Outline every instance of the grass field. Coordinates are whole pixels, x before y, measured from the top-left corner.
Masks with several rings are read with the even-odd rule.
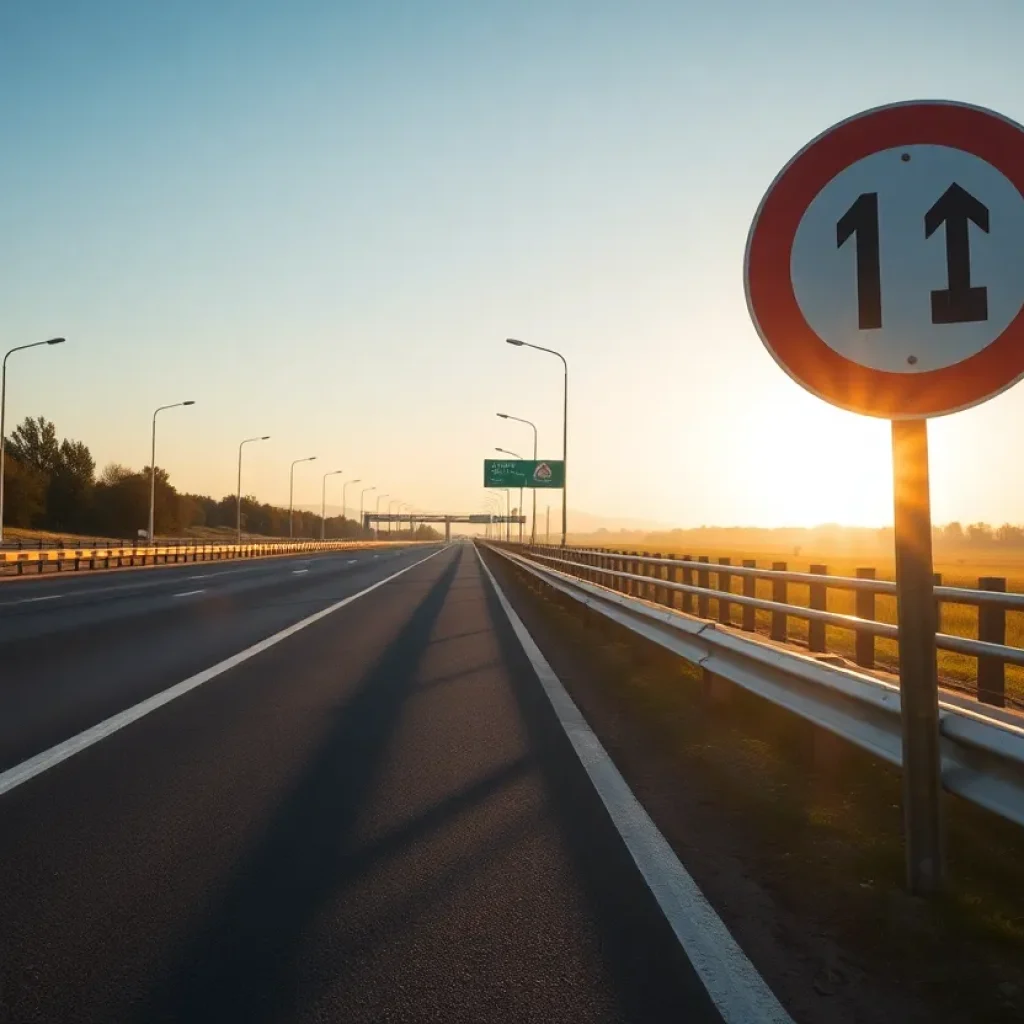
[[[4,528],[5,540],[39,541],[56,541],[60,540],[75,541],[90,541],[98,539],[125,541],[133,538],[107,538],[92,534],[84,535],[72,533],[60,533],[51,531],[16,528]],[[220,541],[234,542],[236,531],[233,527],[189,527],[183,533],[168,539],[178,539]],[[265,540],[278,540],[283,538],[274,538],[256,534],[246,534],[246,539]],[[166,538],[158,536],[158,540]]]
[[[640,544],[619,549],[646,554],[709,556],[712,587],[718,586],[713,563],[724,557],[736,564],[753,557],[760,567],[770,568],[773,562],[785,562],[790,571],[807,571],[812,564],[826,565],[829,575],[854,576],[858,567],[873,567],[879,579],[894,579],[894,558],[840,555],[830,552],[768,550],[730,550],[700,551],[664,545],[646,547]],[[935,555],[935,571],[941,574],[943,585],[977,589],[979,576],[1005,577],[1008,592],[1024,593],[1024,550],[986,554],[960,551]],[[945,685],[972,693],[976,691],[977,659],[951,652],[939,651],[939,675]],[[944,603],[941,609],[940,632],[976,639],[978,628],[977,607]],[[854,654],[854,633],[831,626],[826,628],[827,649],[850,659]],[[1024,668],[1006,666],[1007,701],[1024,708]],[[876,659],[878,668],[893,671],[898,670],[898,650],[896,642],[876,637]],[[1006,644],[1024,648],[1024,612],[1006,612]],[[827,610],[852,615],[856,613],[854,592],[828,589]],[[876,595],[876,618],[881,622],[896,623],[895,599],[885,595]],[[805,608],[809,603],[809,587],[791,583],[788,588],[788,602]],[[807,642],[808,622],[790,618],[789,627],[790,638],[798,642]],[[757,630],[766,634],[770,631],[770,612],[757,611]],[[771,599],[771,581],[759,579],[756,593],[759,598]],[[739,593],[740,579],[732,576],[731,591]],[[717,601],[711,600],[711,615],[717,617]],[[733,606],[734,621],[738,621],[738,606]]]

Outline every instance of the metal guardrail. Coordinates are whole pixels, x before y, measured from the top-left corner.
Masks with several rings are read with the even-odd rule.
[[[41,574],[50,566],[57,571],[88,570],[246,558],[254,558],[311,552],[394,546],[429,542],[401,541],[354,541],[253,542],[244,544],[205,542],[196,543],[126,544],[16,549],[0,548],[0,574],[24,575],[28,569]]]
[[[717,562],[585,548],[515,545],[511,547],[631,596],[643,597],[703,618],[710,618],[710,601],[717,603],[717,621],[733,625],[733,604],[743,611],[738,627],[752,633],[756,628],[755,611],[771,612],[771,639],[782,642],[789,640],[789,618],[808,621],[807,646],[811,652],[826,653],[826,625],[850,630],[856,638],[854,660],[858,666],[870,669],[876,667],[875,636],[899,641],[897,625],[876,620],[875,595],[896,596],[895,583],[867,576],[849,577],[756,567],[752,561],[736,566],[727,559]],[[935,585],[936,603],[977,606],[979,610],[979,635],[977,639],[938,632],[936,639],[938,648],[978,659],[977,700],[995,706],[1006,706],[1005,665],[1024,666],[1024,649],[1006,644],[1006,612],[1024,612],[1024,594],[1005,593],[1005,579],[984,578],[980,581],[1002,589],[977,589]],[[827,610],[827,597],[829,589],[855,591],[857,616]],[[809,587],[809,606],[793,604],[787,598],[790,583]],[[757,580],[772,581],[772,599],[755,597]],[[732,577],[739,577],[744,585],[741,593],[732,591]]]
[[[694,664],[812,722],[896,766],[903,764],[899,687],[846,666],[827,664],[812,656],[782,649],[740,634],[735,629],[617,591],[542,563],[558,561],[579,571],[581,564],[554,558],[529,549],[488,543],[487,547],[560,592]],[[939,721],[942,781],[946,789],[1024,827],[1024,729],[1010,722],[984,715],[946,699],[940,699]],[[628,574],[639,581],[651,578]]]

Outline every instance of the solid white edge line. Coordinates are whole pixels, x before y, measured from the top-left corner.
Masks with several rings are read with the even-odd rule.
[[[200,588],[202,589],[197,589],[172,595],[173,598],[180,598],[184,597],[193,596],[197,594],[205,593],[205,588]]]
[[[507,599],[477,548],[474,544],[481,565],[562,726],[616,828],[689,959],[726,1024],[793,1024],[793,1021],[737,943],[629,787]]]
[[[0,774],[0,796],[64,761],[181,696],[232,669],[295,634],[419,566],[447,549],[442,547],[424,558],[349,596],[287,627],[244,650],[156,694]]]

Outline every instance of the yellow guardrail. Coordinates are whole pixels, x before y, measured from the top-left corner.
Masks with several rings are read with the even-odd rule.
[[[141,546],[130,545],[28,549],[0,549],[0,567],[15,567],[18,574],[22,574],[28,565],[42,573],[48,565],[60,570],[67,567],[75,570],[209,561],[233,558],[251,558],[310,552],[375,548],[430,542],[346,541],[307,541],[297,542],[209,543]]]

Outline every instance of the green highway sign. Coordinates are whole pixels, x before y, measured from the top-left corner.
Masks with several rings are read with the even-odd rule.
[[[565,480],[565,468],[563,460],[506,460],[484,459],[484,486],[488,488],[563,488]]]

